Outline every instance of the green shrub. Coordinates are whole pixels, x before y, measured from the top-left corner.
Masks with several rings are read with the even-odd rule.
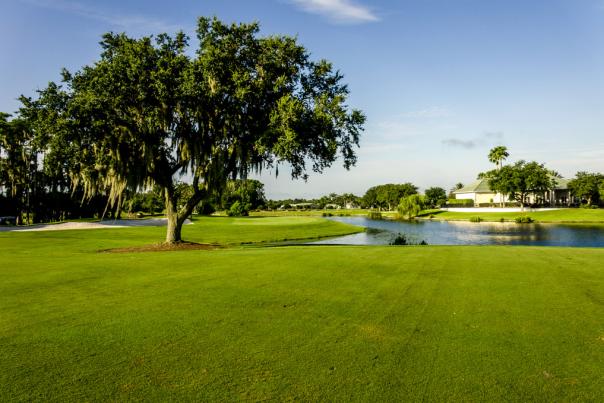
[[[213,214],[216,210],[215,206],[210,202],[202,202],[196,209],[196,213],[202,215],[208,216]]]
[[[414,243],[408,240],[406,236],[404,234],[398,233],[396,237],[390,242],[390,245],[398,246],[409,245],[428,245],[428,243],[424,240],[418,243]]]
[[[447,206],[454,207],[473,207],[474,205],[474,200],[470,199],[448,199],[447,203]]]
[[[371,219],[375,220],[379,220],[383,219],[381,212],[377,211],[370,211],[368,214],[368,218]]]
[[[390,242],[390,245],[396,245],[398,246],[403,245],[408,245],[407,239],[405,235],[400,233],[398,233],[396,237]]]
[[[324,217],[331,217],[334,215],[331,213],[327,212],[323,212],[322,215]]]
[[[480,203],[479,202],[478,207],[498,207],[501,206],[497,203]]]
[[[535,222],[533,221],[535,220],[528,216],[520,216],[515,218],[515,222],[519,224],[530,223]]]
[[[235,201],[237,202],[233,203],[227,212],[227,215],[230,216],[238,217],[243,216],[248,216],[249,214],[249,205],[241,203],[239,201]]]
[[[482,221],[483,221],[481,217],[477,216],[473,216],[469,218],[469,219],[470,222],[474,222],[478,223]]]

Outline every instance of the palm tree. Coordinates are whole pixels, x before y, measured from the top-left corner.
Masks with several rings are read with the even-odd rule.
[[[507,149],[507,147],[503,146],[496,146],[489,151],[488,157],[489,161],[497,165],[497,170],[501,170],[502,166],[502,162],[509,156]],[[500,203],[502,207],[505,207],[505,200],[502,194]]]
[[[497,169],[500,170],[502,166],[502,162],[509,156],[509,154],[507,150],[507,147],[503,146],[497,146],[490,150],[488,157],[489,161],[497,165]]]

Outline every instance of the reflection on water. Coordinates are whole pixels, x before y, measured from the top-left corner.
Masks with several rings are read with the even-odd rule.
[[[600,225],[533,224],[499,223],[484,223],[433,221],[421,220],[408,222],[385,220],[373,220],[363,217],[333,217],[332,220],[351,224],[366,227],[367,232],[314,242],[314,244],[387,245],[399,233],[404,234],[411,243],[418,243],[423,240],[432,245],[523,245],[546,246],[599,247],[604,247],[604,226]]]

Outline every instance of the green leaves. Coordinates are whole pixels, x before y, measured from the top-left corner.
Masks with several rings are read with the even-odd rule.
[[[489,161],[492,163],[497,164],[498,168],[500,169],[502,165],[503,160],[505,160],[509,155],[508,150],[507,152],[507,147],[503,146],[497,146],[490,150],[488,157]]]
[[[363,113],[346,106],[348,88],[342,82],[342,75],[327,61],[310,62],[307,50],[293,38],[286,36],[259,37],[258,23],[225,25],[217,19],[199,18],[197,33],[199,47],[192,57],[188,51],[189,39],[182,32],[175,35],[160,34],[155,37],[130,38],[124,34],[106,33],[101,42],[102,51],[98,61],[74,73],[63,71],[64,89],[52,83],[36,102],[40,112],[40,121],[55,140],[50,142],[53,156],[64,154],[69,174],[84,185],[87,197],[107,190],[114,202],[124,189],[139,189],[155,184],[172,194],[176,177],[188,174],[193,177],[193,192],[187,210],[208,194],[221,192],[229,178],[246,178],[249,172],[286,163],[292,167],[292,178],[307,178],[307,162],[315,172],[321,172],[341,156],[344,167],[349,168],[356,162],[356,150],[365,120]],[[78,152],[72,152],[63,144],[71,144]]]
[[[410,183],[404,183],[402,184],[388,184],[375,186],[368,189],[363,198],[364,200],[364,204],[368,207],[375,207],[392,209],[399,203],[401,199],[410,195],[416,194],[418,189],[416,186]]]
[[[414,218],[424,209],[425,203],[424,198],[417,194],[412,194],[401,199],[397,207],[397,210],[400,218],[406,219],[410,219]]]
[[[572,193],[574,195],[585,201],[588,206],[590,206],[594,203],[598,203],[604,195],[604,175],[597,173],[590,173],[582,171],[577,173],[575,178],[568,183],[568,186]]]
[[[499,169],[489,171],[481,174],[481,177],[488,178],[490,190],[506,195],[522,204],[526,203],[526,197],[530,194],[542,193],[551,190],[555,184],[555,175],[543,165],[534,161],[530,162],[519,160],[515,164],[503,166]]]

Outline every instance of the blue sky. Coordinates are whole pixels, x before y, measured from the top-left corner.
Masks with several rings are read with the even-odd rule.
[[[321,175],[312,175],[308,182],[292,181],[282,170],[277,180],[269,171],[261,176],[269,197],[316,196],[331,192],[363,194],[368,187],[382,183],[411,181],[422,188],[433,186],[451,187],[455,182],[472,182],[478,172],[491,168],[486,156],[490,147],[501,144],[508,146],[512,161],[520,158],[538,161],[570,178],[577,170],[604,171],[604,0],[527,0],[523,1],[445,0],[370,1],[362,0],[174,0],[170,1],[4,0],[0,17],[0,111],[14,111],[18,105],[15,98],[21,94],[30,95],[58,77],[62,66],[74,70],[95,60],[99,53],[98,40],[105,31],[126,31],[134,36],[181,29],[192,33],[197,15],[215,15],[228,22],[260,21],[263,34],[295,34],[316,58],[328,58],[343,72],[351,90],[350,105],[362,109],[368,117],[357,166],[348,172],[336,165]]]

